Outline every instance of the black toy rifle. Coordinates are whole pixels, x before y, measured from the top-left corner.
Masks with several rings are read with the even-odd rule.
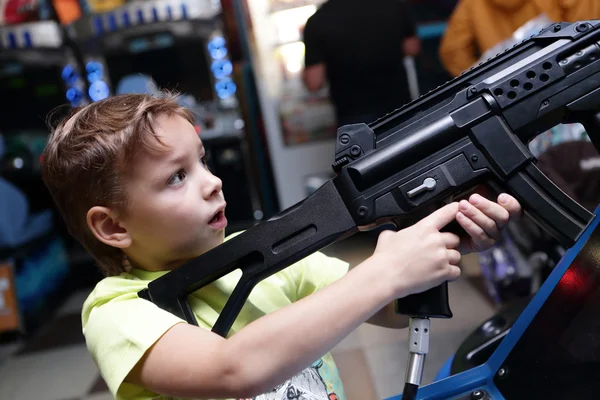
[[[526,213],[565,247],[571,247],[594,216],[560,190],[535,167],[536,160],[525,145],[534,137],[560,123],[582,123],[595,146],[600,152],[600,21],[581,21],[576,23],[557,23],[390,114],[370,124],[349,125],[339,129],[333,167],[337,175],[306,199],[154,281],[138,295],[193,324],[197,322],[187,302],[187,295],[240,268],[243,275],[213,328],[217,334],[226,335],[251,291],[258,282],[316,251],[356,233],[360,227],[370,227],[392,222],[399,228],[407,227],[447,202],[483,183],[497,191],[509,193],[518,199]],[[402,299],[396,307],[400,313],[423,318],[452,316],[448,303],[446,284],[428,291]]]

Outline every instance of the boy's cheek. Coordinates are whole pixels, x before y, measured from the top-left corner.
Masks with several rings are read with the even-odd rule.
[[[162,225],[170,230],[174,229],[179,232],[199,227],[199,225],[202,221],[197,207],[197,209],[180,206],[172,206],[166,213],[162,213],[161,220],[163,221]]]

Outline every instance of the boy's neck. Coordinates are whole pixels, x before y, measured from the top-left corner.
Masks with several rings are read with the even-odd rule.
[[[124,259],[123,263],[125,272],[129,269],[136,269],[151,272],[171,271],[176,269],[192,259],[193,257],[179,259],[168,261],[157,260],[147,256],[146,257],[138,251],[128,248],[124,251],[123,249]],[[197,257],[210,250],[210,249],[205,249],[196,256]],[[225,240],[224,239],[219,241],[218,245],[222,244]]]
[[[150,272],[154,272],[169,271],[176,269],[182,265],[189,260],[179,260],[175,261],[165,264],[161,264],[151,265],[147,263],[138,262],[134,259],[125,255],[123,265],[125,271],[129,271],[132,269],[142,270]]]

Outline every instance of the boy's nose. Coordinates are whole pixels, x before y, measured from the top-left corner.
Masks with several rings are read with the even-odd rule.
[[[210,172],[206,170],[205,180],[201,187],[203,197],[207,200],[217,195],[221,192],[222,188],[222,181],[217,177]]]

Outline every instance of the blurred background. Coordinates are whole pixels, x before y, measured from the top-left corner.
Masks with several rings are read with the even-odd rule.
[[[583,0],[556,5],[534,0],[404,0],[377,1],[301,0],[0,0],[0,343],[0,399],[106,399],[111,398],[84,345],[79,314],[85,297],[102,277],[88,254],[69,236],[40,177],[40,158],[49,132],[47,119],[51,112],[54,119],[71,109],[122,93],[156,93],[165,88],[182,92],[181,102],[194,112],[212,171],[223,180],[229,222],[228,233],[246,229],[307,197],[330,177],[342,105],[333,101],[330,88],[356,97],[356,104],[373,102],[362,94],[400,72],[399,90],[407,93],[405,100],[396,100],[389,112],[448,81],[476,63],[533,34],[552,22],[600,18],[596,2]],[[527,219],[511,225],[498,245],[486,252],[464,258],[462,279],[451,284],[451,303],[456,317],[448,321],[435,320],[424,381],[430,383],[438,373],[455,373],[484,362],[531,295],[535,294],[565,250]],[[368,400],[388,397],[402,392],[406,354],[406,332],[363,325],[334,349],[349,399]],[[598,203],[600,160],[581,125],[559,125],[528,144],[546,174],[569,195],[593,210]],[[340,90],[341,67],[305,36],[305,25],[323,9],[313,23],[317,37],[337,38],[346,67],[362,65],[361,81]],[[377,236],[364,233],[323,250],[355,264],[372,253]],[[388,30],[377,16],[387,14],[386,7],[399,7],[398,22]],[[343,13],[332,12],[342,4],[349,5]]]

